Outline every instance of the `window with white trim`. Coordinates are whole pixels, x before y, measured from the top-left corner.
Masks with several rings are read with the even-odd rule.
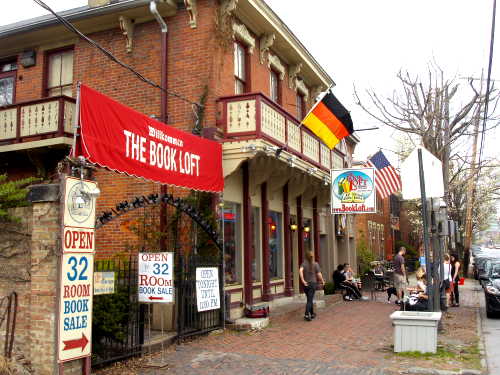
[[[247,82],[246,59],[246,48],[241,44],[237,42],[234,42],[234,65],[235,87],[235,94],[244,94],[247,90]]]
[[[72,49],[68,49],[63,51],[51,53],[47,55],[48,70],[47,71],[47,96],[57,96],[61,95],[72,96],[73,74],[73,56],[74,54]]]
[[[15,88],[17,68],[17,64],[15,59],[11,60],[0,63],[0,106],[4,106],[9,105],[14,103],[15,97]]]

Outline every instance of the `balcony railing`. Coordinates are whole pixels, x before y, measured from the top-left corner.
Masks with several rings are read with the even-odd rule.
[[[0,146],[13,144],[67,136],[71,137],[73,133],[73,116],[75,108],[75,99],[64,96],[60,96],[41,99],[34,101],[20,103],[0,108]]]
[[[265,139],[320,168],[324,170],[332,169],[333,152],[308,129],[300,124],[298,120],[264,95],[259,93],[246,94],[220,98],[219,101],[222,105],[223,114],[221,122],[226,140]]]

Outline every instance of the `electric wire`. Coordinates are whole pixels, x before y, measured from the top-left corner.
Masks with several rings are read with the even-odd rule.
[[[488,70],[486,87],[485,104],[484,114],[483,118],[481,140],[479,154],[479,159],[478,164],[480,167],[485,140],[485,136],[486,122],[488,115],[488,109],[489,99],[491,80],[491,76],[493,56],[495,29],[496,7],[496,0],[493,0],[492,22],[491,27],[491,35],[490,42],[489,59]]]
[[[203,108],[202,104],[193,101],[179,94],[167,89],[147,78],[133,68],[116,57],[112,53],[95,41],[88,37],[63,17],[58,14],[41,0],[32,0],[37,4],[55,16],[57,20],[61,23],[70,31],[74,33],[94,47],[98,49],[113,62],[128,70],[140,80],[166,93],[169,95],[199,108]]]

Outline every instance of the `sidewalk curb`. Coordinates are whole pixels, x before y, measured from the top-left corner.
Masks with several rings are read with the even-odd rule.
[[[442,370],[430,368],[413,367],[401,373],[408,374],[417,375],[480,375],[484,373],[479,370],[472,370],[464,369],[457,371]]]
[[[484,336],[482,330],[482,321],[480,311],[481,307],[479,306],[480,307],[476,310],[477,328],[477,332],[479,339],[478,345],[480,354],[481,356],[481,365],[483,369],[484,369],[486,374],[488,373],[488,366],[486,358],[486,352],[484,340]]]

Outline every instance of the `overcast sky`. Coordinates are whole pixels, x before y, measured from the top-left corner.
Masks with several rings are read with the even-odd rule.
[[[353,85],[361,92],[370,88],[389,96],[396,87],[395,76],[400,69],[405,69],[416,75],[425,73],[429,62],[435,60],[448,75],[457,77],[480,76],[482,69],[487,69],[492,7],[493,0],[265,0],[269,4],[323,66],[337,84],[333,92],[351,112],[356,129],[381,125],[368,118],[354,102]],[[44,14],[43,10],[31,0],[15,0],[8,8],[4,5],[0,14],[0,26],[10,23]],[[379,131],[358,132],[362,140],[356,156],[361,158],[373,153],[380,147],[395,149],[392,139],[393,132],[382,127]],[[72,8],[87,4],[87,0],[46,0],[47,4],[57,10]],[[499,155],[497,144],[499,140],[498,132],[492,131],[487,138],[487,153]],[[495,52],[492,76],[495,77],[500,56],[500,40],[498,35]],[[397,159],[389,152],[385,152],[392,161]]]

